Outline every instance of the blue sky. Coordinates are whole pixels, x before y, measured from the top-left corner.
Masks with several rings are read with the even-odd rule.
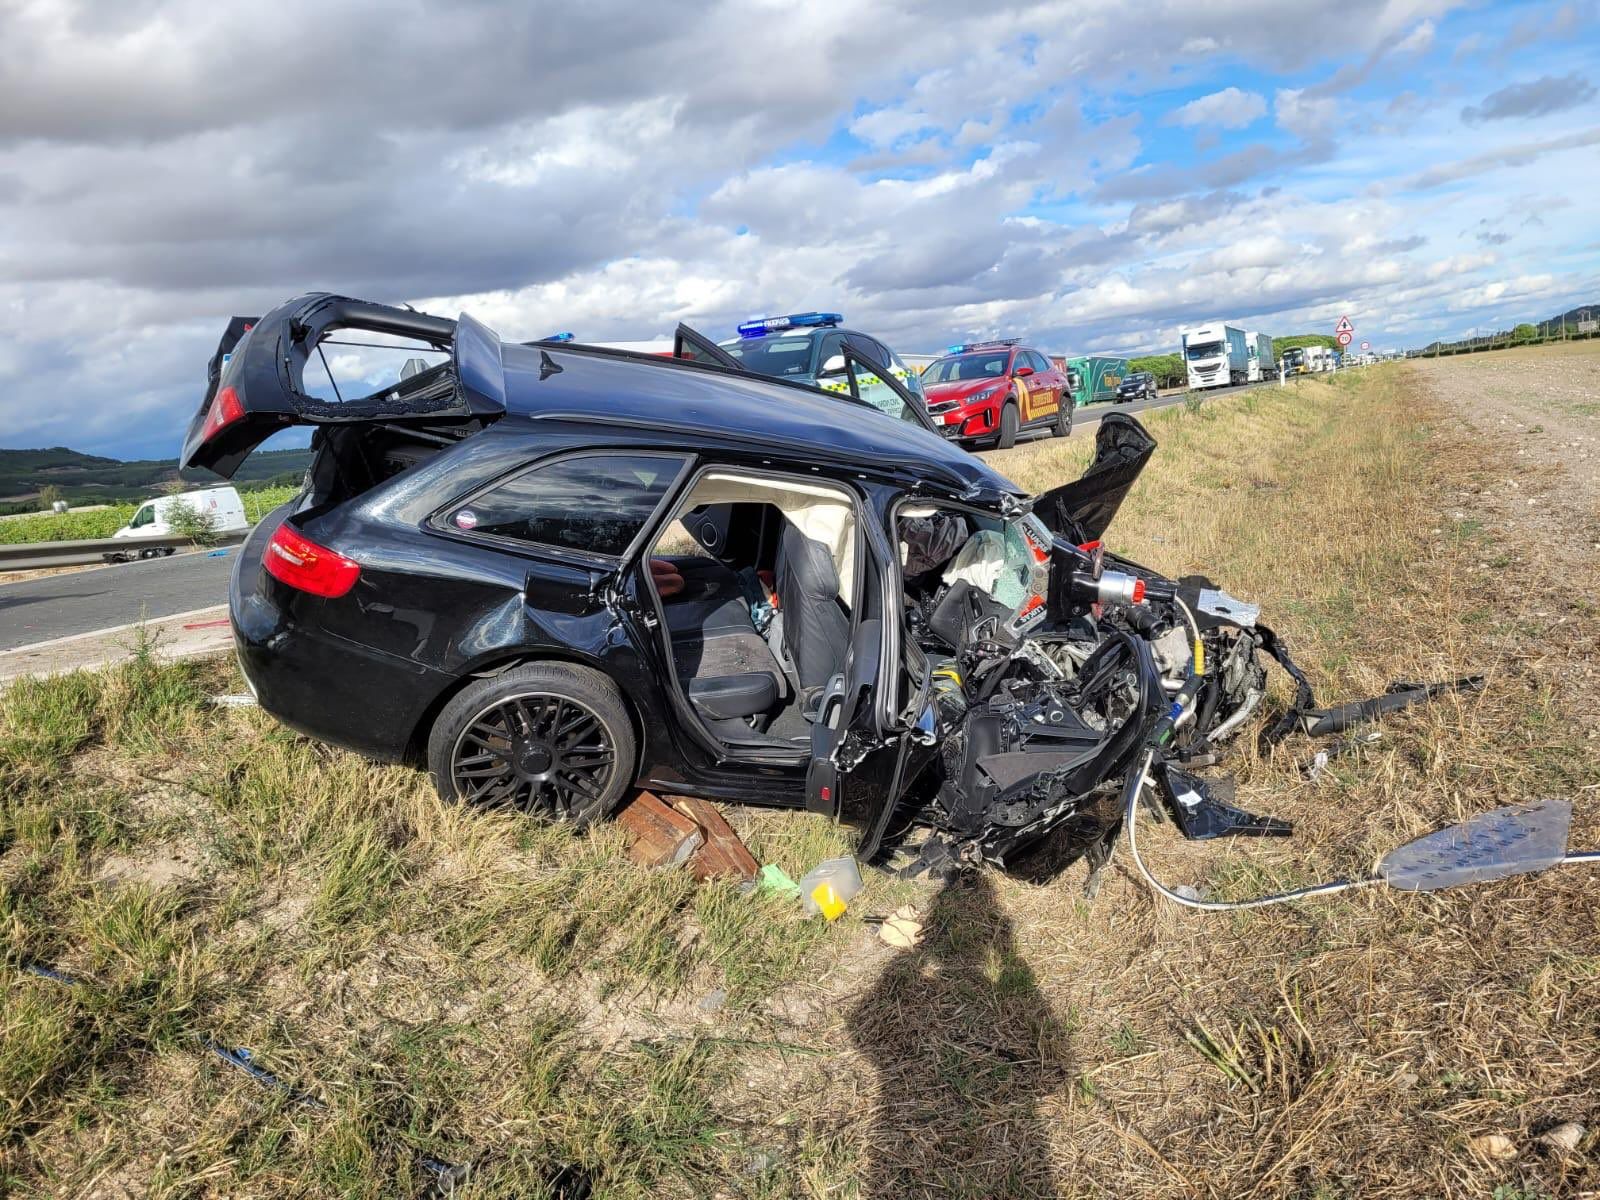
[[[592,341],[663,337],[681,319],[719,336],[751,313],[832,309],[905,351],[929,351],[971,335],[1021,335],[1055,352],[1172,350],[1183,325],[1221,317],[1274,333],[1328,329],[1346,311],[1376,348],[1395,349],[1546,316],[1600,297],[1600,26],[1593,3],[1452,4],[1447,0],[1357,0],[1338,6],[1243,2],[997,6],[734,2],[646,8],[604,0],[582,6],[287,3],[270,29],[242,10],[185,0],[151,7],[27,0],[0,15],[0,444],[62,444],[122,456],[171,456],[202,391],[205,362],[226,320],[316,288],[476,315],[511,339],[571,330]]]

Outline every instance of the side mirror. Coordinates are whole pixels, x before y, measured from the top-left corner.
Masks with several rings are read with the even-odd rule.
[[[841,354],[835,354],[827,359],[822,365],[819,375],[824,376],[839,375],[845,373],[846,367],[845,357]]]
[[[1017,368],[1013,373],[1015,377],[1021,378],[1031,376],[1036,372],[1033,367],[1024,365]]]

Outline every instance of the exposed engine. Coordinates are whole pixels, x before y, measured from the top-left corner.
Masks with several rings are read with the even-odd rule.
[[[1284,669],[1296,687],[1294,704],[1261,731],[1267,744],[1298,728],[1331,732],[1361,717],[1362,705],[1316,711],[1310,686],[1254,605],[1238,600],[1201,575],[1176,580],[1105,551],[1098,540],[1156,445],[1136,420],[1114,413],[1100,424],[1095,461],[1081,479],[1037,498],[1031,512],[987,530],[981,517],[951,508],[915,512],[900,521],[910,627],[930,662],[939,757],[918,818],[935,831],[911,871],[986,860],[1024,874],[1048,876],[1081,856],[1102,866],[1126,816],[1121,800],[1130,772],[1148,770],[1166,812],[1188,838],[1288,835],[1290,825],[1231,806],[1231,779],[1202,777],[1263,703],[1269,663]],[[1395,695],[1364,704],[1398,708]]]

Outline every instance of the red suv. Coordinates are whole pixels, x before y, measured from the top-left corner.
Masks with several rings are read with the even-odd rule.
[[[947,439],[1009,449],[1022,429],[1048,427],[1055,436],[1070,436],[1075,405],[1067,374],[1041,352],[1017,344],[1019,339],[958,346],[923,370],[921,378],[933,421]]]

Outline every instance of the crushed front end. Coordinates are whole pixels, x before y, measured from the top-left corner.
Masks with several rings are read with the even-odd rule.
[[[1105,551],[1099,540],[1157,444],[1129,415],[1110,414],[1100,423],[1095,460],[1082,478],[1034,499],[1031,512],[988,523],[975,514],[929,508],[908,511],[899,521],[909,629],[929,662],[937,758],[906,801],[918,810],[912,822],[933,831],[909,871],[987,862],[1024,875],[1047,878],[1082,856],[1101,865],[1121,828],[1123,784],[1155,740],[1160,742],[1159,790],[1188,837],[1288,834],[1288,825],[1233,809],[1220,786],[1190,773],[1217,763],[1223,747],[1258,709],[1266,693],[1269,662],[1287,669],[1296,684],[1295,713],[1310,709],[1310,688],[1258,611],[1199,575],[1176,580]]]

